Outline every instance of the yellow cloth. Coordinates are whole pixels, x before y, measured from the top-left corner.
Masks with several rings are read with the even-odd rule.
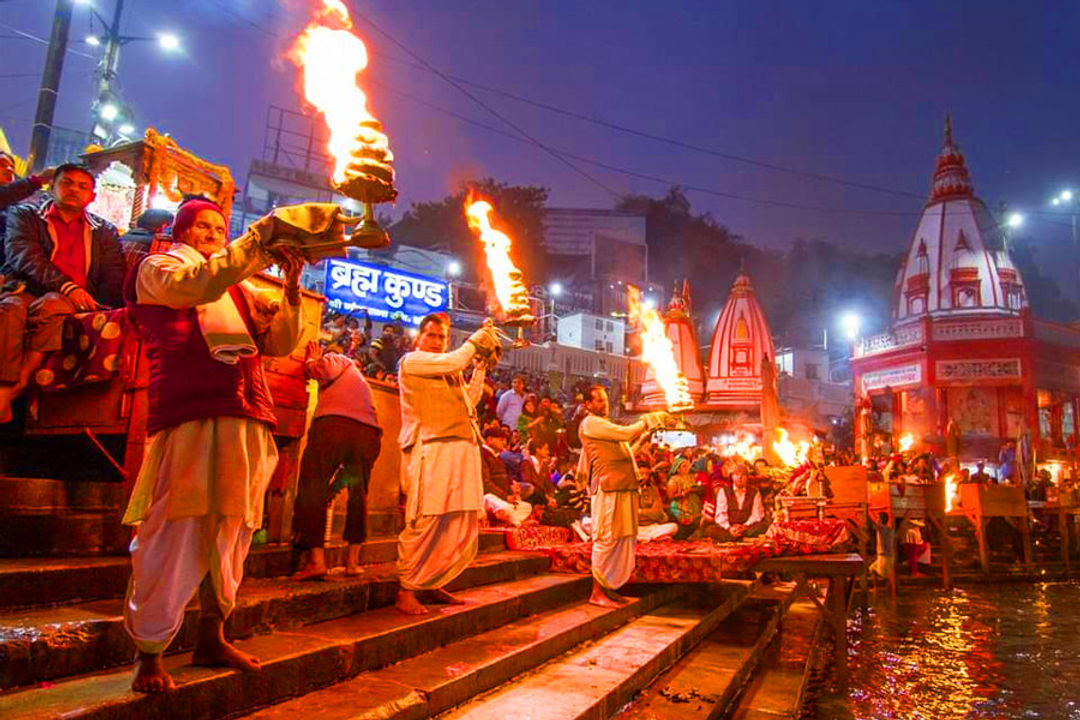
[[[441,588],[458,576],[475,558],[478,550],[479,516],[477,512],[465,511],[420,517],[408,523],[398,538],[397,574],[402,588],[408,590],[427,590]]]
[[[628,581],[636,565],[635,555],[638,529],[637,517],[639,504],[639,495],[636,490],[628,491],[605,492],[599,490],[591,497],[591,511],[593,534],[593,543],[591,561],[593,578],[602,586],[609,589],[616,589]]]
[[[243,518],[247,528],[261,527],[265,492],[276,465],[278,454],[270,429],[263,423],[245,418],[219,417],[186,422],[154,434],[151,438],[123,520],[123,524],[136,525],[146,519],[159,477],[168,483],[166,520],[208,515]]]

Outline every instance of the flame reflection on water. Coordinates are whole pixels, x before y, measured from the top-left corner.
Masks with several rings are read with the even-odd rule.
[[[851,686],[846,697],[829,688],[821,689],[813,716],[819,720],[900,718],[918,720],[1045,718],[1080,718],[1080,655],[1076,649],[1080,631],[1080,584],[1073,583],[1011,584],[977,586],[951,591],[909,588],[895,600],[878,596],[865,613],[856,612],[848,625]]]

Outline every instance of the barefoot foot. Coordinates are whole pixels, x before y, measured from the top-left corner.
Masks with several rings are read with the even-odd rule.
[[[261,668],[260,661],[255,657],[239,650],[229,642],[222,642],[197,646],[193,654],[192,663],[195,665],[213,667],[230,667],[245,672],[258,672]]]
[[[458,605],[464,605],[466,601],[441,588],[429,591],[429,595],[432,602],[443,604]]]
[[[594,589],[587,603],[597,606],[612,609],[621,607],[622,605],[608,597],[606,593],[601,589]]]
[[[164,670],[161,654],[149,654],[138,652],[136,659],[135,673],[132,684],[132,689],[137,692],[152,693],[156,694],[176,690],[176,685],[169,673]]]
[[[320,580],[325,578],[327,571],[325,564],[321,565],[310,562],[307,563],[291,576],[291,579],[295,581],[303,581]]]
[[[395,607],[398,611],[408,615],[421,615],[429,612],[419,601],[416,596],[415,592],[407,590],[399,590],[395,604]]]

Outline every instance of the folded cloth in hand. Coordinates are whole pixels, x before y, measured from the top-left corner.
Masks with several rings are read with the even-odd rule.
[[[240,358],[257,354],[257,348],[238,310],[236,302],[245,302],[241,291],[237,288],[231,288],[214,301],[196,306],[196,314],[200,329],[212,357],[221,362],[232,365],[237,363]],[[207,263],[206,259],[191,246],[178,243],[173,246],[168,253],[188,264],[197,266]]]
[[[272,254],[283,248],[291,248],[297,251],[309,262],[316,262],[326,257],[345,256],[347,247],[384,247],[385,240],[371,241],[372,236],[361,234],[343,234],[340,229],[335,231],[335,221],[350,219],[339,206],[331,203],[305,203],[298,205],[276,208],[266,217],[272,221],[272,229],[268,232],[260,232],[264,247]]]

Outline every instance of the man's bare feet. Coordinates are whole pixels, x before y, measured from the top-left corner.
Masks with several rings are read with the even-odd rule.
[[[360,563],[362,549],[362,545],[358,544],[350,544],[347,549],[346,564],[346,575],[356,577],[364,574],[364,570]]]
[[[325,565],[319,565],[313,562],[309,562],[304,565],[296,572],[291,577],[292,580],[297,581],[320,580],[326,577],[327,571]]]
[[[588,602],[593,605],[606,608],[612,608],[612,609],[621,607],[621,604],[609,598],[602,588],[595,586]]]
[[[605,594],[612,600],[620,605],[624,605],[631,602],[631,598],[625,596],[610,589],[604,589]]]
[[[136,657],[135,673],[132,684],[132,689],[137,692],[152,693],[156,694],[176,690],[175,682],[163,666],[161,654],[150,654],[139,652]]]
[[[428,593],[432,602],[443,604],[458,605],[464,605],[466,601],[441,588],[440,589],[430,590]]]
[[[245,672],[255,672],[261,669],[260,661],[255,657],[241,651],[225,640],[223,632],[223,622],[220,618],[212,617],[208,618],[204,616],[200,622],[199,632],[192,660],[193,665],[213,667],[230,667]]]
[[[398,591],[395,607],[398,611],[408,615],[421,615],[429,612],[418,600],[414,591],[402,589]]]

